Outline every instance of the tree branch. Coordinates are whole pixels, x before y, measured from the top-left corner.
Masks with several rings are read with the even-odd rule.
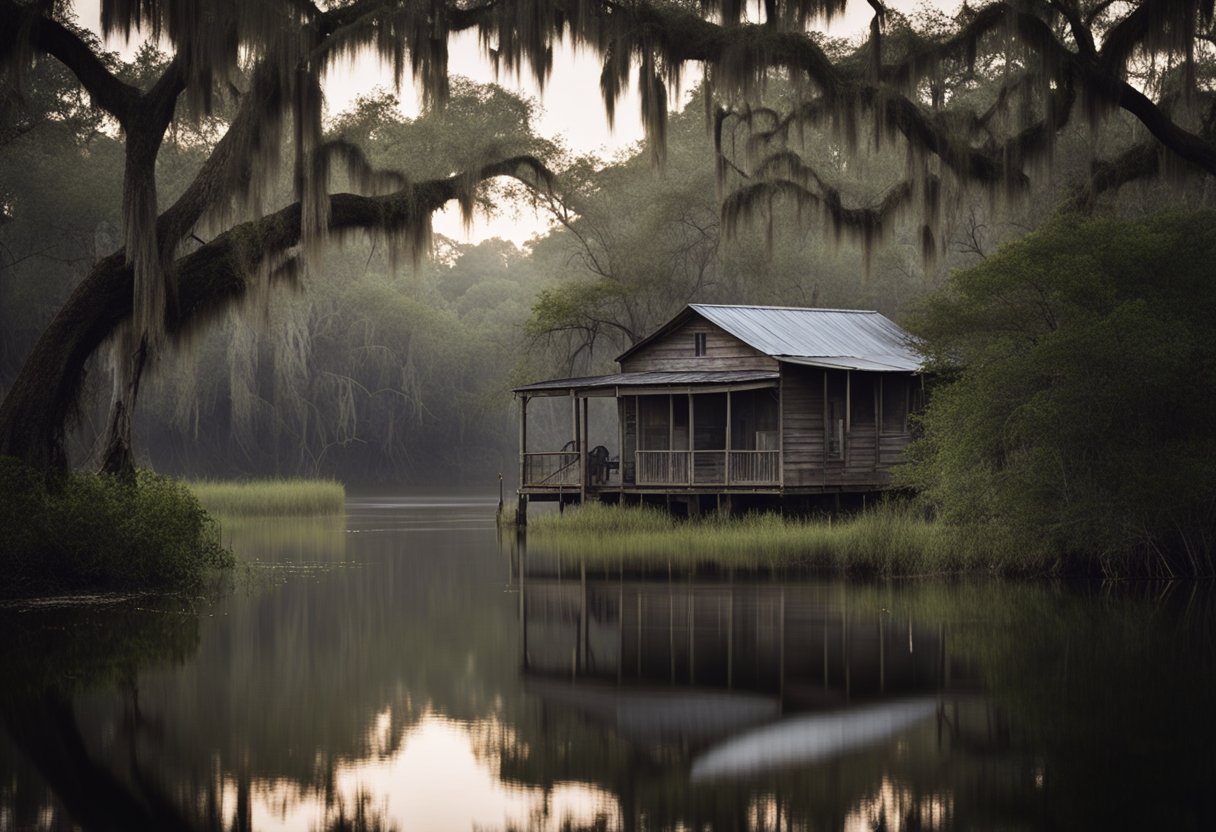
[[[93,50],[78,34],[56,20],[42,15],[42,5],[21,5],[11,0],[0,0],[0,32],[4,32],[5,43],[0,47],[0,54],[20,48],[16,38],[23,30],[28,33],[28,44],[38,51],[55,58],[72,72],[89,93],[94,103],[109,113],[125,128],[132,116],[141,94],[139,89],[118,79]]]

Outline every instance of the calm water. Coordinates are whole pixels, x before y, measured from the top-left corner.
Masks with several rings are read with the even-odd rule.
[[[782,829],[1216,829],[1216,604],[1209,588],[1192,584],[1089,587],[927,581],[852,583],[795,576],[623,574],[615,567],[555,558],[497,539],[492,500],[435,497],[351,500],[346,522],[252,522],[226,532],[250,566],[201,597],[74,600],[0,608],[3,730],[0,742],[0,829]]]

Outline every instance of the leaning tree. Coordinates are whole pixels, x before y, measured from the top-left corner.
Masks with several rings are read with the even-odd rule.
[[[67,67],[124,137],[123,247],[96,263],[37,343],[0,409],[0,451],[46,469],[65,467],[64,438],[88,359],[108,345],[116,371],[104,465],[111,471],[131,470],[131,416],[142,376],[168,343],[188,337],[240,297],[287,279],[326,241],[355,231],[380,235],[404,256],[421,256],[427,248],[431,214],[453,199],[470,211],[479,184],[498,176],[515,176],[534,188],[551,188],[552,175],[532,156],[495,158],[446,178],[422,181],[371,168],[353,143],[324,137],[321,86],[335,60],[373,50],[398,84],[409,70],[428,105],[442,106],[448,85],[448,37],[471,29],[500,68],[547,78],[556,39],[566,34],[604,58],[600,88],[609,117],[631,81],[639,88],[644,128],[656,163],[662,163],[668,94],[689,63],[702,66],[727,228],[762,211],[791,210],[872,244],[897,213],[911,211],[921,222],[925,253],[934,252],[942,196],[957,187],[984,187],[996,195],[1016,193],[1077,111],[1095,125],[1114,110],[1131,115],[1144,137],[1113,159],[1097,161],[1081,206],[1103,190],[1174,165],[1216,174],[1213,96],[1198,68],[1211,59],[1213,0],[1008,0],[967,7],[935,28],[904,25],[875,0],[869,37],[859,50],[833,50],[812,26],[843,11],[847,0],[764,0],[753,7],[735,0],[394,0],[275,1],[101,0],[104,33],[150,37],[172,51],[162,75],[142,89],[120,79],[57,1],[0,0],[0,78],[5,106],[19,106],[22,73],[33,61],[54,60]],[[799,149],[797,137],[807,127],[829,129],[847,153],[865,145],[903,147],[907,158],[904,174],[878,199],[855,203]],[[173,124],[209,115],[220,94],[238,100],[224,132],[188,187],[168,207],[157,204],[157,152]],[[782,110],[750,106],[777,72],[798,92]],[[266,205],[268,184],[281,163],[291,167],[296,201],[286,206]],[[329,193],[330,168],[344,164],[362,193]],[[743,151],[723,138],[744,133]]]

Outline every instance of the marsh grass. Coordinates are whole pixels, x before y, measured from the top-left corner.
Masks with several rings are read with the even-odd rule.
[[[341,515],[345,512],[345,491],[342,483],[330,480],[286,479],[266,479],[243,481],[188,481],[186,484],[206,510],[222,519],[235,517],[306,516]]]
[[[995,542],[1004,538],[973,528],[951,526],[926,519],[916,507],[906,502],[887,501],[848,518],[791,519],[775,514],[752,514],[737,518],[707,517],[683,521],[657,508],[610,506],[592,503],[560,513],[537,517],[529,527],[529,547],[539,552],[595,560],[613,560],[639,566],[650,564],[683,567],[711,564],[726,567],[755,568],[800,567],[824,568],[883,575],[924,575],[982,571],[1006,574],[1027,574],[1050,571],[1050,566],[1029,551]]]

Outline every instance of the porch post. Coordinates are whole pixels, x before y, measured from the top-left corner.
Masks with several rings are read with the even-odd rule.
[[[731,484],[731,460],[732,438],[732,413],[733,403],[731,390],[727,390],[726,413],[725,444],[725,453],[724,480],[726,485]]]
[[[523,394],[520,398],[519,425],[519,452],[520,456],[519,463],[520,470],[519,483],[521,488],[527,484],[526,475],[527,433],[527,412],[528,396]]]
[[[846,468],[849,462],[849,452],[851,441],[851,370],[846,370],[846,396],[844,442],[844,459]]]
[[[578,401],[575,391],[572,387],[569,394],[572,408],[571,414],[572,422],[572,441],[576,452],[579,446],[579,424]]]
[[[828,371],[825,367],[822,371],[823,383],[823,397],[822,401],[823,409],[823,463],[821,469],[821,481],[825,487],[827,480],[826,474],[829,459],[833,458],[831,451],[831,438],[834,434],[834,425],[830,425],[830,419]]]
[[[579,468],[580,476],[580,505],[585,504],[587,493],[588,467],[587,461],[588,457],[589,401],[587,397],[583,397],[581,411],[580,446],[579,444],[580,460]]]
[[[882,374],[875,374],[875,379],[873,387],[873,401],[875,417],[874,424],[874,444],[873,471],[877,472],[880,466],[881,446],[881,411],[880,392],[881,388]]]
[[[784,424],[784,398],[785,364],[780,364],[778,368],[778,440],[779,444],[778,451],[778,484],[784,495],[784,447],[785,443]]]
[[[665,456],[665,482],[673,482],[674,460],[674,394],[668,393],[668,436],[667,453]]]
[[[623,505],[623,490],[625,482],[624,476],[626,460],[625,455],[625,424],[624,411],[625,407],[624,400],[620,395],[619,387],[614,389],[614,397],[617,404],[618,418],[618,463],[619,483],[622,493],[619,503]]]
[[[688,484],[691,486],[695,480],[695,431],[694,408],[694,397],[691,391],[688,395],[689,427],[689,454],[688,477]]]

